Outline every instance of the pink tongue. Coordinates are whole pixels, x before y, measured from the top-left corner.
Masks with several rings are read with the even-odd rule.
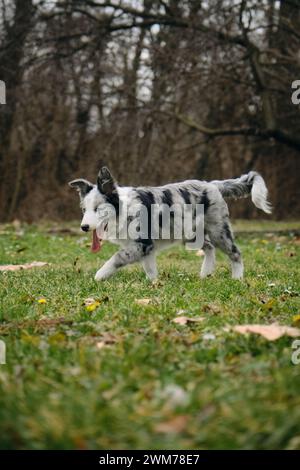
[[[98,252],[101,248],[101,239],[100,241],[97,235],[96,230],[93,230],[93,234],[91,250],[94,253]]]

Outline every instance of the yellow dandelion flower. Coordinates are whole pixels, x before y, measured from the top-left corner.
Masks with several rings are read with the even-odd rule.
[[[46,304],[46,299],[44,298],[40,298],[39,300],[38,298],[38,303],[41,304]]]
[[[300,324],[300,314],[296,314],[298,315],[294,315],[292,319],[294,324],[295,323]]]
[[[89,312],[92,312],[96,310],[96,309],[100,304],[100,302],[98,301],[96,301],[86,306],[86,310]]]

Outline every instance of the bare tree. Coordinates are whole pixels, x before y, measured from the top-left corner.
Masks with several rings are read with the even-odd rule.
[[[297,0],[242,0],[234,2],[227,0],[210,0],[206,2],[191,0],[146,0],[139,2],[120,0],[84,0],[35,1],[1,0],[0,19],[2,27],[0,35],[0,78],[6,82],[8,89],[7,105],[0,108],[0,123],[1,215],[10,219],[16,216],[32,219],[46,214],[51,217],[73,217],[72,203],[64,184],[67,179],[82,174],[92,179],[100,163],[105,161],[125,184],[154,184],[191,177],[202,178],[223,178],[256,167],[266,174],[279,217],[293,201],[291,216],[299,213],[297,177],[300,145],[299,128],[299,108],[291,103],[291,83],[300,76],[299,40],[300,12]],[[240,205],[233,211],[240,216],[249,215],[250,205]],[[279,196],[277,189],[279,185],[285,190]],[[287,178],[282,183],[282,173]],[[43,176],[47,173],[47,185]]]

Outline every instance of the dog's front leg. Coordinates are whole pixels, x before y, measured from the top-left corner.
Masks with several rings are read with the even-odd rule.
[[[119,251],[115,254],[100,268],[96,274],[95,279],[97,281],[99,281],[107,279],[117,272],[117,270],[125,266],[139,261],[143,258],[145,250],[142,243],[135,242],[133,245]]]
[[[142,263],[145,272],[148,279],[152,281],[156,280],[158,275],[156,260],[156,254],[153,250],[151,253],[143,258]]]

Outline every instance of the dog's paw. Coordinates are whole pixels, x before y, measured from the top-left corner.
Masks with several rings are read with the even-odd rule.
[[[108,277],[103,271],[102,273],[100,269],[96,274],[94,280],[95,278],[95,281],[99,282],[107,279]]]
[[[232,279],[242,281],[243,279],[243,274],[234,274],[236,275],[232,275]]]

